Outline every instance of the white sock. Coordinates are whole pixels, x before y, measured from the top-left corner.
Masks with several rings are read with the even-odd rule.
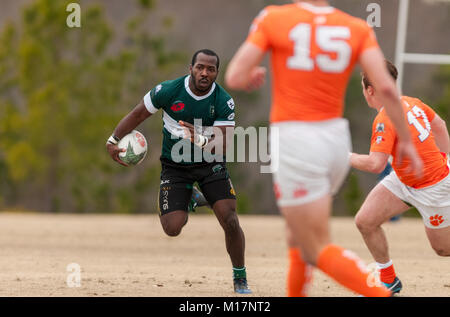
[[[379,270],[387,268],[393,264],[392,261],[392,260],[387,261],[389,262],[382,264],[384,263],[380,263],[376,262],[377,267]]]

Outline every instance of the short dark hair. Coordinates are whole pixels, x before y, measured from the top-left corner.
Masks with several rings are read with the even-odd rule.
[[[394,64],[387,60],[385,60],[386,67],[392,78],[396,81],[398,76],[398,71]],[[372,86],[366,74],[363,71],[362,76],[364,87],[366,89],[370,86]]]
[[[219,63],[220,65],[219,57],[215,52],[209,49],[202,49],[195,52],[192,58],[191,64],[192,66],[195,64],[197,57],[197,56],[199,53],[203,53],[203,54],[211,56],[215,56],[217,61],[216,64],[216,68],[219,69]]]

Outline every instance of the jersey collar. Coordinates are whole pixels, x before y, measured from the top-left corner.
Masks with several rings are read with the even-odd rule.
[[[307,3],[301,2],[303,3],[298,3],[299,6],[303,8],[316,14],[328,14],[333,12],[334,10],[334,8],[330,6],[315,6],[309,3]]]
[[[187,75],[185,79],[185,88],[189,95],[196,100],[202,100],[208,97],[212,94],[216,87],[216,83],[214,82],[211,87],[209,92],[206,95],[200,96],[195,95],[190,89],[189,86],[190,75]]]

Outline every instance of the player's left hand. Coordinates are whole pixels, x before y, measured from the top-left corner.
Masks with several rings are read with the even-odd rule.
[[[266,67],[259,66],[254,68],[253,68],[250,74],[250,77],[249,82],[246,89],[248,91],[250,91],[258,89],[265,84],[265,79],[267,71]]]

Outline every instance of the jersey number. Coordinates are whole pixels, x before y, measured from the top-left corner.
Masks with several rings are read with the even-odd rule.
[[[343,72],[349,64],[351,57],[352,49],[345,40],[350,38],[350,31],[348,27],[340,26],[318,26],[316,29],[315,39],[317,45],[322,51],[330,53],[336,53],[337,57],[333,60],[328,54],[318,54],[315,59],[318,68],[325,72],[336,73]],[[311,57],[311,24],[300,23],[293,28],[289,33],[289,37],[294,43],[294,55],[287,59],[287,64],[288,68],[302,70],[310,71],[314,69],[314,61]]]
[[[408,122],[409,124],[414,126],[419,133],[418,137],[421,142],[423,142],[427,139],[430,134],[431,126],[425,112],[423,110],[416,106],[414,106],[411,110],[407,112],[407,116]],[[425,127],[422,126],[418,120],[418,118],[423,118],[424,124],[425,122]]]

